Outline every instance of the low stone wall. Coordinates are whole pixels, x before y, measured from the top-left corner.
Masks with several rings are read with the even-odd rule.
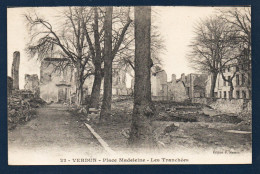
[[[182,97],[178,96],[177,97],[175,96],[170,95],[168,96],[152,96],[152,100],[155,101],[170,101],[179,102],[183,102],[187,100],[189,98],[185,96]]]
[[[218,100],[210,105],[212,108],[220,111],[226,113],[238,113],[242,112],[243,108],[243,103],[244,103],[243,99],[231,99],[233,100],[225,99],[218,99]]]
[[[193,98],[192,101],[192,103],[198,103],[203,104],[207,104],[209,99],[207,98]]]
[[[240,99],[231,99],[233,100],[227,99],[221,99],[203,98],[196,98],[192,99],[193,104],[194,103],[199,103],[208,105],[212,107],[212,108],[224,113],[233,113],[237,114],[243,112],[252,112],[252,100]]]
[[[37,108],[46,104],[45,103],[41,98],[35,97],[32,91],[24,90],[13,90],[11,95],[8,96],[8,129],[14,129],[17,125],[17,124],[29,121],[32,117],[36,115],[35,107],[36,108]]]

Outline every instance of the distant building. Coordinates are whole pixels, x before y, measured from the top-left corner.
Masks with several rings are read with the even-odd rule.
[[[30,74],[25,74],[25,83],[24,88],[25,90],[29,90],[33,92],[34,96],[39,97],[40,95],[39,80],[38,75],[36,74],[28,75]]]
[[[201,98],[206,96],[206,88],[208,76],[207,74],[197,74],[191,73],[186,76],[183,74],[181,75],[181,79],[184,83],[186,88],[187,94],[188,95],[190,99],[195,98]]]
[[[40,73],[40,97],[46,101],[51,102],[49,101],[60,102],[67,102],[72,100],[72,103],[75,99],[76,87],[76,71],[74,67],[68,63],[70,59],[62,58],[46,58],[41,62]],[[118,69],[114,64],[113,71],[113,79],[112,83],[113,87],[112,94],[115,95],[127,95],[128,93],[126,86],[126,72],[118,67]],[[94,76],[89,76],[85,81],[83,85],[83,90],[84,96],[90,95],[92,91],[92,88],[94,80]],[[103,92],[103,81],[102,79],[101,88],[101,95]],[[62,67],[61,64],[68,65]]]
[[[126,85],[126,72],[116,65],[113,65],[112,74],[112,95],[128,95],[128,93]],[[90,95],[92,91],[92,88],[94,80],[94,76],[89,76],[85,81],[84,85],[85,93],[86,95]],[[102,78],[101,87],[101,94],[103,94],[103,88],[104,82]]]
[[[60,65],[69,61],[68,59],[64,58],[46,58],[41,62],[40,73],[40,97],[44,100],[48,102],[52,101],[55,102],[65,102],[70,100],[71,93],[75,93],[76,89],[75,82],[75,74],[74,69],[72,65],[67,66],[61,70],[59,65]]]
[[[169,82],[167,82],[167,75],[165,71],[163,69],[151,74],[151,92],[154,99],[160,100],[164,100],[183,101],[189,99],[201,97],[205,97],[206,95],[206,83],[208,76],[205,74],[188,74],[186,77],[185,74],[182,74],[180,79],[176,79],[176,75],[172,73],[172,80]]]
[[[151,78],[151,92],[152,96],[167,96],[167,75],[165,71],[163,70],[159,70],[161,71],[158,71],[154,73],[152,73]]]
[[[185,83],[180,79],[176,80],[176,75],[174,74],[172,74],[172,79],[169,83],[168,81],[168,94],[169,92],[168,96],[170,97],[169,100],[171,100],[179,102],[183,101],[188,99],[187,91],[186,90]]]
[[[233,98],[242,99],[240,98],[247,99],[251,99],[251,80],[247,73],[246,74],[243,70],[243,66],[238,66],[240,67],[230,67],[226,69],[225,70],[224,75],[226,78],[227,79],[231,78],[234,74],[236,71],[236,73],[232,81],[234,89],[233,92]],[[214,92],[215,97],[220,98],[226,98],[226,99],[230,98],[230,84],[223,79],[221,74],[218,74],[215,87]],[[208,83],[210,84],[211,78],[209,77]]]

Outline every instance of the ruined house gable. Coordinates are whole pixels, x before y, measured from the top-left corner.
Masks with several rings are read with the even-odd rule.
[[[40,90],[41,98],[42,98],[46,101],[52,101],[56,102],[61,100],[59,99],[66,100],[67,100],[70,94],[75,90],[74,75],[74,69],[69,60],[65,58],[46,58],[41,62],[40,73]]]

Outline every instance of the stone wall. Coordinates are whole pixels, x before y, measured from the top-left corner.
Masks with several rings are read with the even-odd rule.
[[[19,89],[19,74],[20,58],[20,53],[19,51],[15,51],[13,54],[13,59],[12,68],[11,72],[12,70],[13,85],[13,89]]]
[[[216,99],[218,100],[210,105],[213,109],[215,109],[225,113],[238,113],[242,112],[243,108],[243,103],[244,103],[243,99],[235,99],[231,100],[225,99]]]
[[[29,90],[32,91],[35,96],[35,97],[39,97],[40,95],[39,80],[38,75],[36,74],[28,75],[30,74],[25,74],[25,83],[24,88],[25,90]]]
[[[167,84],[167,75],[165,71],[163,70],[161,70],[155,73],[152,73],[151,78],[151,90],[152,96],[167,96],[167,91],[163,90],[168,88],[166,88]]]
[[[63,98],[65,97],[61,96],[61,92],[63,87],[70,88],[69,91],[70,94],[75,93],[75,88],[76,90],[74,83],[75,79],[74,78],[74,70],[72,66],[68,66],[62,67],[61,63],[62,64],[66,64],[68,60],[64,58],[46,58],[41,62],[40,73],[40,97],[46,101],[49,102],[54,101],[52,102],[57,102],[59,101],[59,97],[60,95],[62,99]],[[72,87],[69,86],[71,85]]]
[[[176,81],[178,82],[173,81],[169,83],[168,84],[168,96],[170,97],[169,101],[170,100],[178,102],[182,102],[188,99],[188,95],[186,93],[186,89],[182,81]]]
[[[68,63],[68,59],[64,58],[46,58],[41,62],[40,73],[40,97],[48,102],[54,101],[52,102],[72,102],[75,100],[76,90],[76,69],[73,68],[73,66],[69,66],[62,67],[62,65]],[[124,70],[115,67],[113,71],[113,84],[112,82],[113,88],[113,95],[127,95],[131,94],[131,91],[128,91],[126,87],[126,73]],[[83,85],[84,98],[91,95],[94,80],[94,76],[89,76],[85,81]],[[101,85],[101,96],[103,92],[103,79]]]

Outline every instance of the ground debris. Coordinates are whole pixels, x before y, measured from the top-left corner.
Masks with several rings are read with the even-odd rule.
[[[174,123],[172,124],[171,125],[166,127],[164,130],[164,134],[172,132],[178,130],[178,125],[177,127]]]
[[[37,108],[46,104],[46,102],[42,100],[42,99],[38,97],[34,97],[34,95],[31,95],[31,92],[26,90],[17,90],[12,93],[12,94],[8,96],[8,128],[9,130],[13,129],[18,125],[16,124],[21,124],[26,122],[30,120],[34,117],[36,116],[36,112],[35,108]]]
[[[128,139],[130,136],[130,129],[128,128],[124,128],[126,129],[122,129],[120,133],[126,138]]]

